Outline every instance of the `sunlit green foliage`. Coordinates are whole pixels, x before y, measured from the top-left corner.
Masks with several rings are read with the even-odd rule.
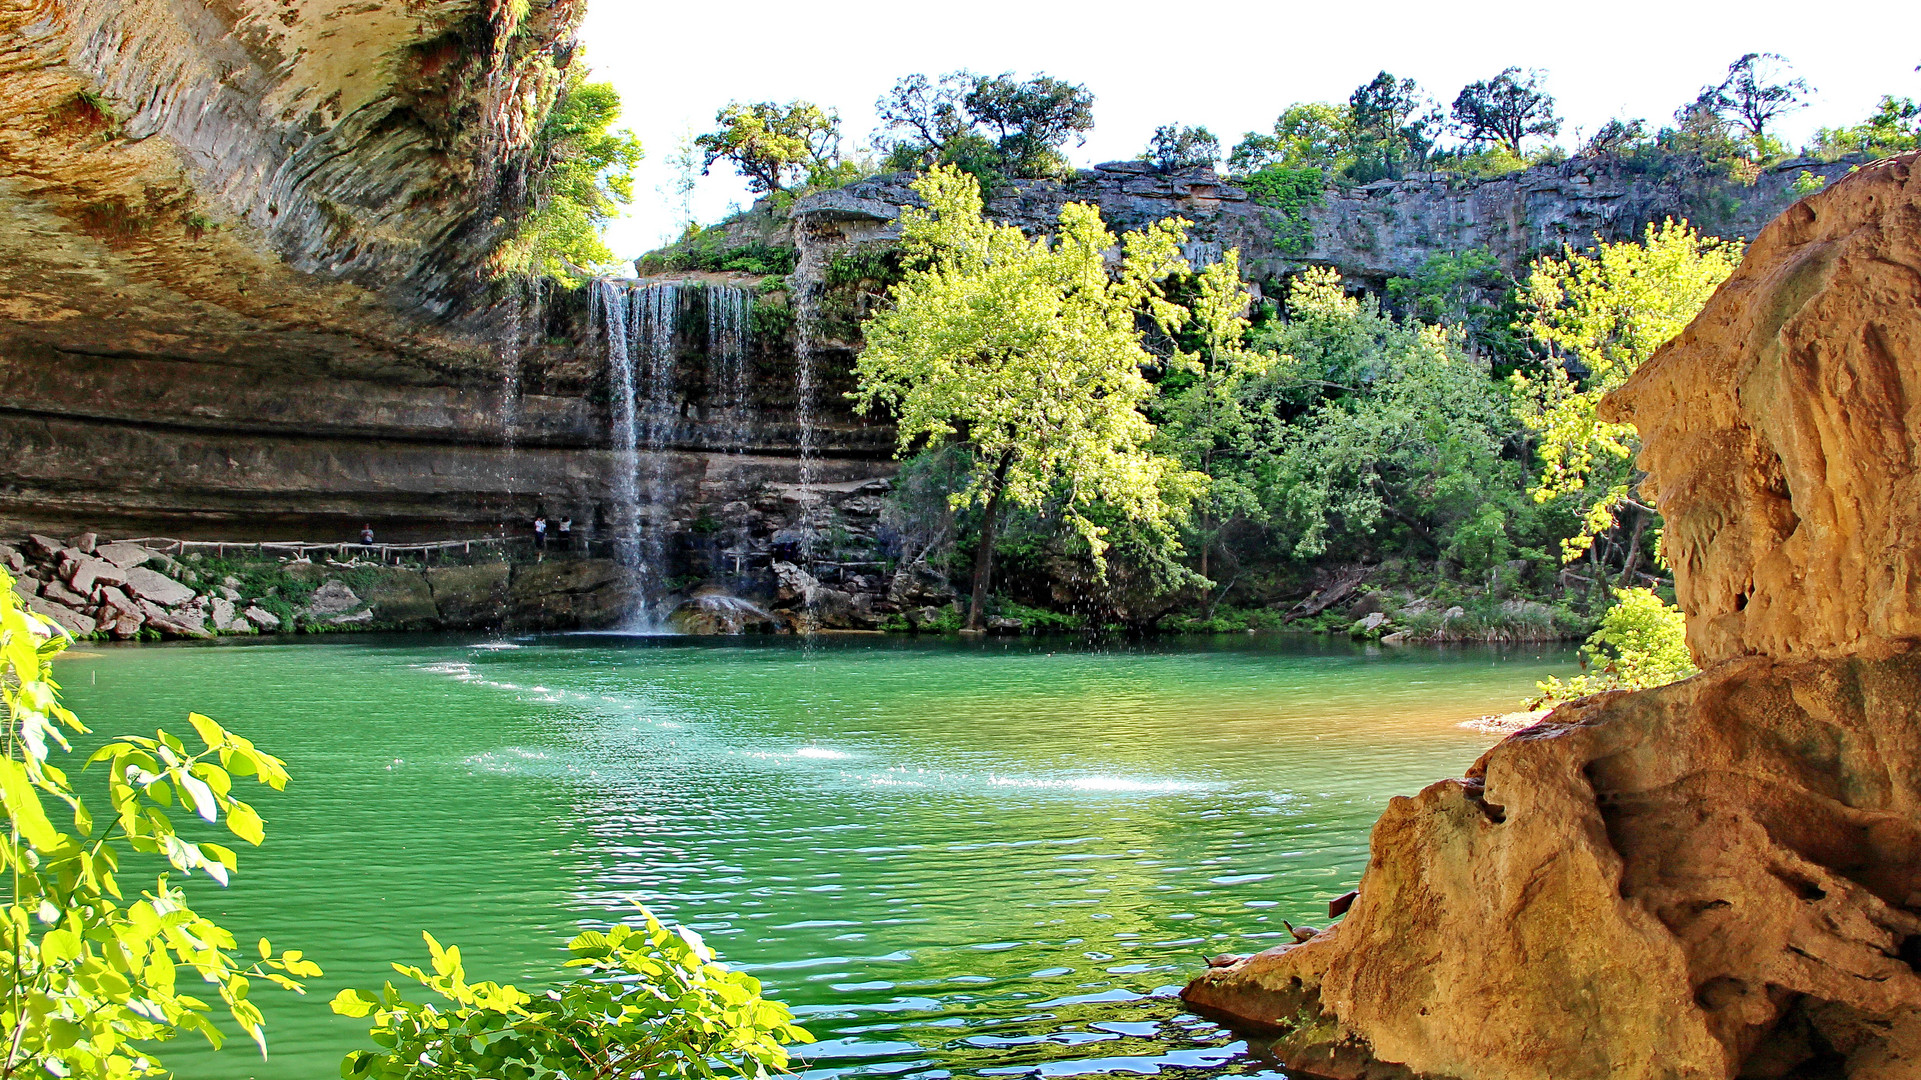
[[[496,256],[500,266],[509,271],[541,275],[562,281],[572,280],[575,268],[592,271],[613,261],[614,256],[601,239],[603,228],[633,197],[631,172],[642,158],[642,145],[629,131],[613,129],[620,116],[620,100],[611,83],[586,83],[584,66],[575,65],[540,130],[537,144],[539,156],[533,173],[532,208],[513,237]]]
[[[377,991],[343,990],[331,1004],[336,1014],[372,1018],[371,1039],[380,1049],[352,1051],[342,1065],[344,1078],[376,1080],[710,1080],[725,1075],[759,1079],[787,1067],[787,1044],[812,1042],[784,1005],[762,998],[759,980],[718,963],[709,949],[689,930],[670,931],[642,907],[643,925],[584,932],[567,943],[576,977],[557,988],[531,993],[493,982],[468,983],[459,948],[443,946],[425,934],[433,971],[395,963],[395,971],[430,991],[438,1001],[412,1002],[390,981]]]
[[[1590,636],[1581,653],[1584,672],[1564,682],[1556,677],[1537,684],[1539,697],[1528,704],[1530,708],[1610,690],[1637,690],[1661,686],[1698,673],[1685,641],[1685,617],[1678,607],[1667,604],[1649,589],[1616,589],[1616,604],[1603,615],[1601,627]]]
[[[1144,310],[1165,327],[1185,321],[1186,311],[1164,300],[1159,282],[1186,265],[1180,256],[1181,223],[1164,221],[1121,237],[1119,272],[1110,275],[1106,253],[1118,243],[1093,206],[1072,203],[1062,209],[1055,236],[1029,240],[1017,228],[984,221],[978,181],[954,167],[942,165],[914,182],[928,208],[906,210],[901,217],[906,277],[891,289],[893,305],[867,322],[854,399],[863,413],[879,406],[895,412],[900,451],[956,443],[971,450],[976,464],[969,483],[951,497],[954,506],[980,505],[986,517],[971,620],[978,624],[985,581],[991,576],[993,531],[1003,500],[1028,509],[1055,506],[1100,564],[1107,530],[1089,513],[1095,503],[1157,528],[1169,528],[1199,479],[1146,448],[1153,429],[1139,408],[1151,391],[1141,369],[1155,360],[1143,347],[1136,319]]]
[[[26,1078],[125,1078],[168,1075],[156,1046],[183,1033],[198,1033],[218,1048],[225,1038],[210,1016],[212,1005],[192,991],[196,980],[223,1003],[235,1023],[266,1051],[261,1012],[248,998],[252,979],[261,978],[293,990],[321,970],[295,949],[276,954],[262,938],[257,962],[240,956],[232,932],[196,912],[164,873],[150,889],[129,900],[118,877],[121,860],[134,855],[162,858],[183,876],[198,871],[224,884],[238,865],[234,850],[210,840],[191,841],[176,828],[169,810],[185,810],[256,846],[264,839],[262,818],[250,805],[232,796],[234,779],[250,777],[278,791],[288,781],[284,763],[200,714],[188,717],[205,748],[195,753],[170,733],[115,738],[90,755],[87,765],[103,764],[111,816],[99,825],[54,753],[71,751],[68,736],[89,731],[59,700],[50,662],[70,642],[63,630],[22,607],[9,575],[0,570],[0,692],[6,708],[5,757],[0,759],[0,800],[8,821],[7,837],[0,851],[12,885],[0,947],[0,1018],[7,1044],[3,1075]]]
[[[1605,422],[1596,413],[1600,398],[1626,381],[1638,366],[1686,326],[1741,260],[1742,243],[1703,236],[1684,222],[1670,221],[1648,226],[1641,242],[1604,243],[1585,253],[1565,246],[1561,257],[1536,260],[1522,296],[1529,312],[1524,329],[1551,352],[1549,362],[1536,378],[1517,373],[1512,380],[1522,419],[1538,435],[1541,470],[1534,494],[1538,500],[1567,499],[1579,507],[1584,523],[1580,532],[1562,544],[1569,560],[1587,550],[1595,535],[1614,526],[1616,512],[1632,499],[1637,480],[1631,464],[1639,443],[1632,426]]]
[[[1274,243],[1280,251],[1290,254],[1304,254],[1311,249],[1314,239],[1309,211],[1324,204],[1326,175],[1319,168],[1267,165],[1240,180],[1253,202],[1276,212],[1269,217],[1274,226]]]
[[[1270,133],[1248,132],[1232,152],[1228,165],[1237,174],[1250,174],[1269,167],[1331,171],[1343,167],[1351,158],[1351,133],[1348,110],[1323,102],[1307,102],[1289,105],[1276,120]]]
[[[1376,301],[1346,296],[1339,276],[1329,270],[1308,270],[1297,279],[1288,298],[1289,320],[1256,336],[1256,345],[1278,356],[1258,390],[1274,401],[1274,412],[1286,420],[1254,463],[1255,479],[1279,546],[1296,558],[1314,558],[1337,548],[1352,554],[1374,547],[1414,546],[1477,573],[1515,555],[1517,547],[1532,540],[1539,524],[1525,493],[1526,470],[1510,448],[1517,428],[1502,386],[1489,377],[1486,361],[1468,355],[1444,329],[1395,319],[1381,312]]]
[[[1921,105],[1906,97],[1882,96],[1873,115],[1861,124],[1844,128],[1821,128],[1807,150],[1813,155],[1834,159],[1854,154],[1879,157],[1921,149]]]

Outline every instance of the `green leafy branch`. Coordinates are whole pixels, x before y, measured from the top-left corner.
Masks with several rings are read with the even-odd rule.
[[[122,857],[134,853],[162,856],[182,875],[200,871],[225,884],[238,863],[233,849],[211,841],[192,842],[179,833],[167,810],[178,806],[256,846],[265,838],[262,819],[250,804],[233,797],[233,779],[250,777],[278,791],[288,782],[284,763],[199,713],[189,717],[205,748],[193,753],[171,733],[122,737],[99,748],[86,765],[105,764],[112,820],[101,830],[65,771],[51,762],[51,750],[72,751],[66,734],[89,731],[59,700],[50,662],[71,640],[59,627],[22,607],[10,576],[0,571],[0,694],[6,706],[5,757],[0,759],[0,798],[9,824],[0,857],[12,885],[0,948],[0,1028],[8,1039],[0,1078],[136,1077],[168,1074],[148,1044],[196,1031],[218,1048],[225,1038],[210,1016],[212,1005],[181,987],[182,971],[212,987],[234,1021],[265,1051],[263,1016],[249,998],[251,980],[259,977],[296,992],[321,969],[295,949],[276,954],[262,938],[257,961],[242,961],[230,931],[196,913],[166,874],[136,900],[127,900],[117,875]],[[47,812],[49,800],[73,823],[69,832]]]

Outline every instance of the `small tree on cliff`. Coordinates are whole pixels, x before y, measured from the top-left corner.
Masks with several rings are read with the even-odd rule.
[[[621,115],[620,99],[611,84],[587,82],[584,65],[570,67],[568,77],[538,133],[536,159],[529,188],[529,212],[512,238],[495,256],[501,269],[544,276],[563,282],[573,281],[571,267],[593,268],[611,262],[615,257],[602,240],[602,229],[632,201],[632,171],[643,157],[642,145],[630,131],[614,128]]]
[[[1767,127],[1778,116],[1805,107],[1811,89],[1804,79],[1785,77],[1790,65],[1784,57],[1773,53],[1747,53],[1730,64],[1726,78],[1720,85],[1703,88],[1698,101],[1747,131],[1758,157],[1765,157],[1774,146],[1769,141]]]
[[[983,516],[967,626],[980,629],[991,584],[997,528],[1008,502],[1036,510],[1054,501],[1103,569],[1104,530],[1087,515],[1095,505],[1160,530],[1168,530],[1201,479],[1145,449],[1154,429],[1138,408],[1152,391],[1140,370],[1155,359],[1143,348],[1137,317],[1144,308],[1165,325],[1183,323],[1187,312],[1162,298],[1159,281],[1186,266],[1179,254],[1183,225],[1166,220],[1120,238],[1121,265],[1111,274],[1105,256],[1117,243],[1094,207],[1080,203],[1063,207],[1055,237],[1028,239],[1016,228],[984,221],[978,181],[956,168],[942,166],[914,182],[927,207],[901,215],[908,274],[892,291],[893,305],[867,322],[853,397],[862,413],[879,404],[897,413],[899,450],[957,444],[973,453],[974,467],[966,485],[950,497],[954,507],[980,506]]]
[[[1524,156],[1524,140],[1532,136],[1549,137],[1559,133],[1561,122],[1554,114],[1555,100],[1540,86],[1543,75],[1540,71],[1522,72],[1519,68],[1509,67],[1493,78],[1469,84],[1460,91],[1452,105],[1453,119],[1465,138],[1472,142],[1497,144],[1517,158]]]
[[[704,153],[703,174],[721,159],[732,161],[740,175],[747,179],[751,192],[778,193],[815,172],[831,168],[838,160],[840,125],[838,114],[798,99],[784,106],[772,102],[730,103],[716,114],[717,130],[697,136],[695,142]]]

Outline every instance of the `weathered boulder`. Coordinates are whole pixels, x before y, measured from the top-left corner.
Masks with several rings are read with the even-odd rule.
[[[143,564],[154,557],[156,553],[145,547],[134,543],[120,542],[104,545],[98,548],[95,554],[100,558],[124,570],[128,568]]]
[[[263,632],[272,632],[281,628],[281,621],[279,617],[268,611],[256,605],[250,605],[241,614],[245,621]]]
[[[213,636],[206,626],[204,611],[189,604],[172,610],[150,600],[142,599],[140,603],[147,627],[164,634],[192,638],[205,638]]]
[[[125,591],[136,598],[149,601],[163,608],[175,607],[191,600],[196,595],[192,589],[155,571],[135,566],[125,570]]]
[[[1411,1076],[1476,1080],[1710,1080],[1828,1076],[1887,1080],[1921,1075],[1921,649],[1921,437],[1921,181],[1912,155],[1865,168],[1791,210],[1762,233],[1742,266],[1682,336],[1658,353],[1604,408],[1639,425],[1693,646],[1705,673],[1661,690],[1601,695],[1566,705],[1491,750],[1462,777],[1393,801],[1375,828],[1358,898],[1342,923],[1314,938],[1207,971],[1183,992],[1189,1003],[1266,1031],[1287,1066],[1335,1078]]]
[[[124,585],[127,579],[122,568],[103,559],[88,556],[71,562],[66,574],[68,582],[75,591],[89,595],[97,585],[113,586]]]
[[[506,623],[516,628],[537,630],[546,629],[606,628],[616,626],[639,608],[642,582],[635,570],[608,559],[565,559],[520,566],[514,573],[507,594]]]
[[[38,596],[28,596],[23,599],[28,609],[51,620],[75,636],[85,636],[94,632],[98,623],[93,618],[61,604],[51,602]]]
[[[1910,154],[1867,167],[1794,206],[1755,240],[1743,264],[1690,327],[1609,399],[1609,416],[1636,424],[1647,447],[1641,459],[1666,516],[1664,543],[1682,554],[1676,588],[1688,613],[1690,645],[1704,662],[1744,655],[1803,656],[1884,655],[1921,636],[1921,374],[1921,172]]]
[[[425,574],[431,596],[442,625],[450,627],[485,628],[499,625],[505,615],[511,568],[505,561],[464,566],[429,568]]]
[[[327,620],[361,610],[364,606],[362,599],[349,587],[338,579],[329,579],[316,588],[306,604],[306,612],[312,617],[319,620]]]
[[[79,610],[88,606],[90,598],[87,594],[74,589],[62,581],[56,579],[46,582],[40,591],[40,595],[51,601]]]

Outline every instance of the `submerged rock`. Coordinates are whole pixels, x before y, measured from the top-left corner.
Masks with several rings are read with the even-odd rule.
[[[1370,860],[1346,920],[1314,938],[1201,974],[1182,994],[1191,1005],[1267,1031],[1282,1063],[1323,1076],[1535,1080],[1829,1076],[1884,1080],[1921,1076],[1921,656],[1921,456],[1908,411],[1921,396],[1921,183],[1911,155],[1866,168],[1797,205],[1760,235],[1741,267],[1682,336],[1659,352],[1603,409],[1639,426],[1694,652],[1705,673],[1661,690],[1604,694],[1568,704],[1489,751],[1465,776],[1392,801],[1372,833]]]
[[[691,598],[676,609],[668,620],[675,629],[684,634],[699,635],[736,635],[752,632],[777,632],[783,625],[778,617],[745,599],[725,594],[709,594]]]

